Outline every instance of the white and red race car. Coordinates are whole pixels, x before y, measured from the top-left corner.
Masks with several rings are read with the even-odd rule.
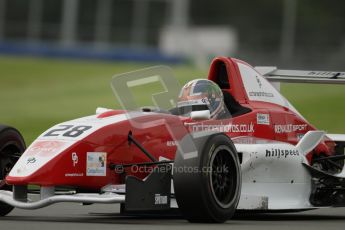
[[[345,72],[288,71],[269,67],[253,67],[242,61],[233,58],[217,57],[211,64],[208,79],[219,85],[223,92],[226,106],[231,116],[220,119],[211,119],[208,111],[192,111],[189,116],[181,116],[176,109],[146,108],[138,110],[130,106],[133,101],[127,87],[158,81],[172,88],[175,83],[169,78],[163,77],[166,68],[158,67],[113,77],[113,88],[125,110],[98,109],[96,114],[58,124],[44,132],[24,151],[25,145],[19,133],[15,130],[4,126],[0,127],[1,186],[0,195],[0,216],[6,215],[14,208],[37,209],[59,202],[74,202],[86,204],[99,203],[121,203],[121,213],[141,213],[177,210],[190,222],[223,222],[231,218],[235,210],[270,212],[280,211],[291,212],[326,207],[345,206],[345,181],[344,158],[345,135],[326,134],[313,126],[279,93],[279,82],[345,84]],[[171,102],[171,93],[168,89],[155,98]]]

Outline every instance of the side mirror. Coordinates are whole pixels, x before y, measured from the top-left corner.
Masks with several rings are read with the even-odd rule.
[[[208,110],[203,110],[199,111],[192,111],[190,115],[193,120],[203,120],[210,119],[210,111]]]

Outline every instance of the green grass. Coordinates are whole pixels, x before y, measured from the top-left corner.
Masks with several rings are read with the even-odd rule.
[[[22,132],[27,143],[31,143],[38,135],[54,124],[95,113],[96,107],[119,108],[119,104],[116,99],[111,89],[110,84],[113,75],[148,67],[156,65],[156,63],[141,64],[133,63],[118,63],[91,61],[63,60],[53,59],[26,58],[9,57],[0,56],[0,123],[11,125],[17,128]],[[183,83],[187,79],[191,79],[195,76],[203,73],[187,66],[174,66],[174,72]],[[144,90],[135,89],[137,99],[138,97],[141,106],[151,99],[147,95],[153,94],[158,86],[157,83],[154,87],[144,86]]]
[[[325,130],[329,133],[345,133],[345,85],[331,85],[309,84],[287,84],[282,86],[282,93],[308,121],[314,125],[319,129]]]
[[[31,143],[38,135],[51,126],[57,123],[83,116],[94,114],[96,107],[119,108],[119,105],[110,87],[110,82],[113,75],[155,65],[151,63],[144,64],[132,63],[118,63],[91,61],[65,60],[53,59],[9,57],[0,56],[0,123],[12,125],[22,132],[27,143]],[[345,115],[345,86],[305,85],[293,85],[282,86],[282,92],[299,111],[316,126],[333,133],[345,133],[345,125],[343,119]],[[206,76],[208,72],[198,70],[190,66],[181,65],[172,67],[175,75],[181,84],[191,79]],[[145,105],[150,99],[150,95],[160,90],[161,86],[154,84],[135,89],[135,97],[141,105]]]

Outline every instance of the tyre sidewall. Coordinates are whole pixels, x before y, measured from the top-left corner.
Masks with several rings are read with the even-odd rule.
[[[209,172],[205,173],[202,173],[201,177],[202,177],[201,181],[202,185],[201,191],[203,191],[202,196],[205,204],[207,204],[208,211],[210,215],[213,215],[213,218],[219,220],[216,222],[222,222],[231,217],[232,217],[238,204],[241,191],[241,177],[240,165],[237,153],[233,144],[231,140],[227,136],[223,135],[213,135],[205,145],[202,152],[200,163],[200,168],[205,167],[210,167],[209,163],[210,163],[212,156],[216,153],[214,152],[219,146],[224,146],[228,148],[233,161],[235,162],[234,166],[236,167],[236,185],[240,184],[240,186],[237,186],[234,196],[229,204],[230,205],[226,208],[221,207],[217,202],[215,197],[213,196],[213,192],[211,188],[211,182],[209,178]]]
[[[223,222],[231,218],[235,211],[239,200],[241,187],[241,177],[240,164],[238,158],[237,152],[231,140],[224,134],[219,133],[193,139],[194,144],[198,154],[198,155],[192,158],[186,159],[183,158],[183,154],[178,151],[175,157],[175,169],[182,166],[189,167],[196,167],[200,170],[196,173],[178,172],[174,172],[173,176],[176,200],[183,215],[191,222]],[[236,166],[237,182],[236,191],[231,203],[228,208],[222,208],[216,201],[211,190],[210,184],[209,173],[203,173],[201,169],[204,167],[209,167],[210,160],[216,147],[224,145],[229,149]],[[192,143],[184,142],[183,139],[181,144],[188,147]]]
[[[6,150],[4,149],[10,146],[18,151],[18,153],[23,153],[25,150],[25,143],[21,134],[15,129],[11,127],[0,125],[0,154]],[[0,216],[4,216],[11,212],[13,209],[13,207],[9,205],[2,202],[0,202]],[[3,170],[1,167],[0,178],[2,181],[6,175],[3,175]],[[6,185],[6,186],[1,189],[5,190],[11,190],[11,186]],[[12,154],[15,152],[7,152],[7,154]],[[12,160],[6,160],[8,161],[12,161]],[[2,161],[1,164],[0,165],[3,165]],[[14,161],[13,164],[15,163],[15,159]]]
[[[9,145],[13,145],[18,149],[20,153],[23,153],[26,147],[22,135],[15,129],[14,128],[2,125],[0,125],[0,152],[5,147]]]

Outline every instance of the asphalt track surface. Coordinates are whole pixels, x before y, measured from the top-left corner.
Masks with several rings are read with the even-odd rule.
[[[38,229],[42,230],[69,229],[95,230],[100,229],[107,229],[118,230],[123,229],[130,230],[135,229],[146,230],[158,230],[162,229],[166,230],[175,229],[201,230],[234,229],[263,229],[267,230],[272,229],[302,229],[304,230],[311,229],[315,230],[320,229],[324,230],[335,229],[344,229],[345,223],[345,208],[323,209],[297,213],[291,214],[263,214],[239,215],[223,224],[192,224],[179,217],[174,216],[166,217],[127,217],[119,215],[119,205],[95,205],[83,206],[76,204],[72,204],[61,203],[52,206],[37,210],[24,210],[14,209],[8,216],[0,218],[0,230],[9,230]]]

